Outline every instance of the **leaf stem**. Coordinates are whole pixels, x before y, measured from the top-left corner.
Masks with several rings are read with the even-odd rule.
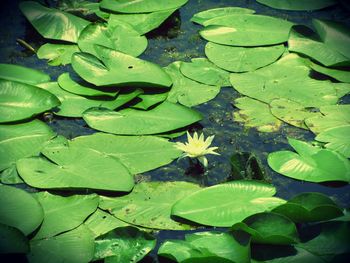
[[[17,42],[23,47],[34,53],[36,53],[36,50],[29,44],[25,41],[21,39],[16,39]]]

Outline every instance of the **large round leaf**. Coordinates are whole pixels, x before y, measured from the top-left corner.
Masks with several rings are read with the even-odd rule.
[[[44,216],[42,207],[38,202],[32,195],[28,193],[23,190],[10,186],[0,185],[0,223],[17,228],[23,233],[27,235],[31,233],[40,225],[42,221]]]
[[[147,39],[145,36],[141,36],[133,27],[126,23],[119,22],[118,25],[112,26],[104,24],[91,24],[84,29],[80,35],[78,41],[79,48],[84,52],[86,52],[98,56],[95,50],[94,46],[99,45],[134,56],[138,56],[144,52],[147,46]]]
[[[38,120],[35,120],[30,122],[18,124],[8,125],[0,125],[0,171],[4,170],[14,164],[18,160],[22,158],[27,157],[34,156],[39,154],[44,143],[54,137],[55,133],[44,123]]]
[[[20,175],[27,184],[34,187],[48,189],[78,189],[83,188],[103,190],[114,191],[130,191],[133,187],[134,181],[128,170],[116,159],[87,148],[57,146],[43,150],[43,154],[51,161],[41,158],[32,158],[22,159],[17,162],[17,168]]]
[[[198,185],[186,182],[143,182],[139,184],[136,184],[132,192],[126,196],[118,197],[101,197],[99,207],[104,210],[107,210],[118,218],[130,224],[149,228],[177,230],[189,229],[190,227],[187,225],[179,223],[171,219],[171,208],[176,201],[200,189]]]
[[[189,0],[174,0],[170,1],[148,0],[103,0],[100,5],[101,8],[120,13],[147,13],[157,11],[166,10],[174,8],[178,8],[185,4]]]
[[[19,6],[22,12],[26,17],[29,21],[42,36],[46,38],[59,40],[63,40],[71,42],[76,43],[81,32],[90,22],[81,18],[65,12],[55,9],[47,8],[36,2],[32,1],[24,1],[19,4]]]
[[[301,0],[291,0],[293,1],[287,0],[258,0],[256,1],[260,3],[273,8],[285,10],[304,11],[316,10],[325,8],[332,5],[334,5],[338,2],[335,0],[307,0],[309,1]]]
[[[279,198],[273,197],[276,191],[274,187],[271,185],[254,181],[234,181],[209,187],[193,193],[176,202],[172,208],[171,215],[178,216],[204,225],[228,227],[233,225],[233,224],[241,221],[248,216],[260,212],[268,211],[279,205],[280,205],[286,202]]]
[[[242,47],[237,47],[221,45],[209,42],[205,47],[205,53],[209,60],[215,64],[219,67],[228,71],[235,72],[239,72],[252,71],[265,66],[272,63],[278,59],[282,55],[286,48],[282,45],[271,46],[265,47],[252,47],[248,48]]]
[[[50,81],[50,76],[40,71],[22,66],[18,65],[10,64],[0,64],[0,79],[4,79],[14,81],[20,82],[28,84],[33,85]]]
[[[83,117],[86,122],[90,127],[101,131],[123,135],[142,135],[162,133],[184,127],[194,123],[202,119],[201,115],[196,111],[187,107],[169,102],[165,102],[152,109],[147,111],[130,109],[125,109],[118,112],[109,110],[99,109],[91,109],[84,112]]]
[[[220,44],[238,46],[257,46],[270,45],[282,43],[288,41],[289,31],[293,24],[285,20],[268,16],[248,14],[243,14],[241,15],[229,15],[215,18],[205,21],[204,24],[207,27],[200,31],[200,35],[205,39],[212,42]]]
[[[296,179],[313,182],[338,181],[350,182],[350,161],[336,152],[330,150],[318,148],[310,145],[308,143],[292,139],[287,140],[297,152],[297,153],[289,151],[282,151],[270,153],[268,157],[268,165],[275,171],[286,176]]]
[[[60,101],[54,95],[47,91],[41,89],[37,87],[22,83],[5,80],[0,80],[0,109],[1,113],[0,118],[0,122],[11,122],[26,119],[51,109],[55,107],[60,105]]]
[[[49,65],[53,66],[66,65],[71,63],[71,58],[73,53],[78,52],[80,51],[77,45],[57,44],[46,43],[39,48],[37,52],[37,55],[39,59],[47,59]],[[47,82],[50,80],[46,81]]]
[[[95,50],[101,60],[101,61],[91,54],[83,53],[75,53],[72,58],[72,65],[74,70],[85,80],[97,86],[110,85],[121,85],[132,84],[145,85],[155,87],[169,87],[172,83],[171,79],[164,71],[164,70],[157,65],[131,56],[102,46],[95,46]]]
[[[115,157],[123,163],[129,170],[133,174],[137,174],[152,170],[161,166],[168,164],[181,155],[181,151],[174,147],[175,144],[165,139],[154,136],[119,136],[102,133],[94,133],[96,134],[85,136],[81,136],[73,139],[69,144],[81,148],[85,147],[93,149],[109,156]]]

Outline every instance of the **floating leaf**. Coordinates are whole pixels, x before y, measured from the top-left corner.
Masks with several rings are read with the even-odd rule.
[[[213,18],[220,17],[228,15],[237,14],[251,14],[255,13],[255,11],[251,9],[238,7],[223,7],[219,8],[215,8],[199,12],[193,15],[191,19],[192,22],[197,23],[203,25],[204,22]]]
[[[60,101],[54,95],[47,91],[40,89],[40,88],[23,83],[4,80],[0,80],[0,108],[1,114],[0,119],[0,123],[7,122],[12,122],[20,120],[27,119],[41,113],[60,105]]]
[[[27,239],[23,233],[19,230],[16,228],[6,225],[0,223],[0,254],[21,253],[25,253],[29,252],[29,244]]]
[[[131,56],[123,53],[100,46],[95,46],[95,50],[101,60],[101,61],[91,54],[83,53],[75,53],[72,58],[72,65],[74,70],[85,80],[97,86],[112,85],[122,85],[131,84],[146,85],[154,87],[169,87],[172,83],[170,77],[157,65]]]
[[[46,262],[55,263],[65,262],[70,263],[84,263],[89,262],[92,260],[94,253],[94,238],[92,232],[85,226],[83,225],[73,230],[54,237],[52,237],[40,240],[30,240],[30,252],[27,256],[29,262],[36,263],[48,263]]]
[[[264,47],[249,47],[251,48],[229,46],[221,45],[209,42],[205,47],[205,53],[209,60],[219,67],[228,71],[235,72],[239,72],[252,71],[265,66],[274,62],[284,53],[285,49],[284,45],[280,45]]]
[[[221,69],[211,62],[204,58],[195,58],[191,59],[191,63],[181,62],[180,65],[180,70],[183,75],[193,80],[204,84],[218,86],[230,86],[229,77],[229,73]]]
[[[343,82],[350,83],[350,76],[349,71],[333,69],[324,67],[317,64],[311,62],[309,66],[313,69],[313,70],[331,77],[341,82]]]
[[[343,125],[345,126],[340,126],[328,129],[318,134],[315,139],[318,141],[326,143],[325,146],[327,148],[338,152],[344,155],[345,157],[350,158],[350,125]]]
[[[138,56],[144,52],[147,47],[147,39],[145,36],[141,36],[132,26],[126,23],[120,22],[114,26],[103,24],[91,24],[84,29],[81,33],[78,40],[78,44],[80,49],[85,52],[98,56],[97,52],[95,50],[95,45],[100,45],[109,48],[113,50],[119,51],[132,56]]]
[[[112,0],[102,0],[100,6],[102,9],[106,9],[114,12],[123,13],[146,13],[177,8],[178,8],[187,3],[188,0],[176,0],[168,1],[146,0],[116,0],[118,1]]]
[[[320,193],[315,192],[313,193],[302,193],[294,197],[284,204],[275,208],[273,212],[285,215],[295,222],[309,222],[324,221],[332,219],[343,215],[342,211],[332,199],[325,195]]]
[[[278,131],[282,123],[282,122],[275,117],[271,114],[269,105],[265,103],[259,101],[248,97],[243,97],[241,98],[237,98],[234,103],[235,107],[239,108],[239,111],[235,111],[233,114],[234,118],[234,121],[239,122],[243,122],[246,127],[255,127],[258,131],[263,132],[271,132]]]
[[[216,97],[220,90],[220,86],[215,86],[205,85],[197,82],[185,77],[180,71],[181,61],[177,61],[165,67],[165,70],[170,76],[173,82],[173,85],[168,95],[168,101],[176,103],[177,102],[183,105],[190,107],[204,103]]]
[[[201,115],[196,111],[187,107],[169,102],[165,102],[150,110],[146,111],[131,109],[125,109],[117,112],[109,110],[99,109],[91,109],[84,112],[83,117],[86,122],[91,128],[110,133],[124,135],[140,135],[155,134],[169,131],[184,127],[196,122],[202,119]]]
[[[250,237],[241,233],[229,234],[231,233],[222,233],[214,231],[209,232],[202,232],[185,235],[185,240],[169,240],[163,243],[159,249],[158,255],[165,257],[177,262],[194,262],[211,263],[220,262],[224,263],[235,262],[247,263],[250,262]]]
[[[44,209],[44,219],[38,231],[32,239],[41,239],[48,238],[73,229],[81,225],[86,218],[96,210],[99,202],[99,198],[96,194],[86,195],[74,195],[66,197],[51,194],[48,192],[40,192],[34,195]],[[66,219],[61,220],[63,216]]]
[[[205,188],[195,192],[177,201],[172,208],[171,214],[200,224],[214,226],[230,227],[235,223],[242,221],[246,217],[256,213],[268,211],[279,205],[280,205],[286,202],[280,198],[272,197],[275,193],[275,188],[271,185],[254,181],[234,181]]]
[[[310,0],[306,1],[302,0],[295,0],[291,1],[287,0],[257,0],[257,2],[276,9],[288,10],[299,11],[308,11],[322,9],[336,4],[338,2],[335,0]]]
[[[40,225],[42,221],[44,216],[42,207],[38,202],[32,195],[28,193],[23,190],[10,186],[0,185],[0,223],[3,224],[14,227],[20,230],[23,234],[27,235],[31,233]]]
[[[15,164],[12,164],[11,166],[2,171],[0,175],[0,179],[1,183],[6,184],[17,184],[24,183],[24,182],[19,176]]]
[[[33,85],[50,81],[50,76],[40,71],[22,66],[18,65],[10,64],[0,64],[0,79],[4,79],[7,80],[20,82],[28,84]]]
[[[38,120],[34,120],[26,123],[0,125],[0,171],[1,171],[15,164],[17,160],[27,157],[40,155],[39,154],[44,143],[54,137],[55,133],[44,123]]]
[[[105,263],[122,262],[138,262],[154,248],[156,244],[156,241],[153,236],[145,232],[143,232],[133,227],[125,227],[123,228],[119,228],[114,231],[109,233],[103,237],[95,240],[95,251],[94,260],[105,259]]]
[[[55,44],[54,44],[49,43],[42,45],[37,52],[37,55],[39,59],[48,59],[48,64],[52,66],[66,65],[71,63],[71,58],[73,53],[78,52],[80,51],[77,45]]]
[[[44,37],[49,39],[62,40],[70,42],[76,43],[81,32],[90,22],[81,18],[65,12],[55,9],[47,8],[36,2],[32,1],[24,1],[19,4],[20,9],[29,21],[40,34]]]
[[[118,159],[125,165],[132,174],[144,173],[145,172],[159,167],[168,164],[181,155],[181,151],[180,151],[174,147],[175,144],[165,139],[154,136],[119,136],[101,133],[94,133],[96,134],[85,136],[81,136],[73,139],[70,143],[70,145],[81,148],[88,147],[107,155]]]
[[[313,182],[340,181],[350,182],[350,161],[336,152],[329,150],[316,147],[304,142],[289,138],[288,140],[290,144],[297,152],[297,153],[289,151],[282,151],[270,153],[268,157],[268,164],[276,172],[295,179]]]
[[[205,39],[211,42],[225,45],[240,46],[259,46],[279,44],[287,41],[288,39],[290,29],[293,25],[291,22],[278,18],[268,16],[248,14],[243,14],[239,15],[229,15],[215,18],[205,21],[204,24],[207,27],[200,31],[200,35]]]
[[[141,182],[143,183],[136,184],[132,192],[126,196],[118,197],[101,197],[100,204],[100,208],[108,211],[118,218],[130,224],[150,228],[161,229],[178,230],[189,229],[189,226],[177,222],[171,219],[171,208],[176,201],[200,189],[198,185],[186,182]]]
[[[116,159],[105,155],[91,149],[74,147],[57,146],[45,149],[41,152],[51,161],[41,158],[32,158],[22,159],[17,162],[17,169],[20,175],[27,184],[33,187],[48,189],[66,189],[66,190],[83,188],[113,191],[122,191],[129,192],[133,187],[134,181],[128,170]]]
[[[142,100],[132,106],[132,108],[139,109],[147,110],[156,105],[166,100],[168,96],[168,92],[164,93],[148,94],[142,94],[138,96],[138,99]]]

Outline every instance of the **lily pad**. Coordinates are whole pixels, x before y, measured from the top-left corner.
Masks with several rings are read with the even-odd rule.
[[[125,165],[132,174],[144,173],[144,172],[152,170],[169,163],[181,155],[181,151],[174,147],[175,144],[165,139],[154,136],[119,136],[102,133],[94,133],[96,134],[85,136],[81,136],[73,139],[70,143],[70,145],[80,148],[85,148],[83,147],[91,148],[104,154],[116,158]]]
[[[40,88],[23,83],[5,80],[0,80],[0,109],[1,113],[0,118],[0,123],[17,121],[27,119],[34,116],[38,114],[49,110],[55,107],[60,105],[58,98],[49,92],[41,89]]]
[[[310,0],[306,1],[302,0],[295,0],[291,1],[287,0],[257,0],[257,2],[276,9],[288,10],[299,11],[308,11],[321,9],[337,4],[337,0]]]
[[[27,184],[33,187],[48,189],[62,189],[67,190],[83,188],[112,191],[122,191],[129,192],[133,187],[134,181],[128,170],[116,159],[87,148],[69,147],[61,146],[45,148],[42,152],[49,160],[41,158],[32,158],[22,159],[17,162],[17,169],[20,175]]]
[[[81,225],[86,218],[96,210],[99,202],[99,198],[96,194],[86,195],[74,195],[66,197],[51,194],[48,192],[40,192],[34,195],[34,196],[39,202],[43,208],[44,212],[44,219],[38,231],[32,239],[41,239],[48,238],[73,229]],[[66,218],[62,221],[62,217]]]
[[[0,79],[10,80],[11,81],[15,81],[32,85],[35,85],[40,83],[44,83],[50,81],[50,76],[38,70],[33,69],[18,65],[10,64],[0,64]]]
[[[218,8],[215,8],[199,12],[193,15],[191,19],[192,22],[203,25],[204,22],[213,18],[220,17],[228,15],[237,14],[251,14],[255,13],[255,10],[250,9],[246,8],[236,7],[222,7]]]
[[[186,182],[141,182],[143,183],[136,184],[132,192],[126,196],[118,197],[101,197],[99,207],[104,210],[107,210],[119,219],[120,219],[130,224],[150,228],[158,229],[179,230],[190,229],[189,225],[181,224],[171,219],[171,208],[176,201],[200,189],[198,185]]]
[[[90,22],[86,20],[68,13],[56,9],[44,7],[44,6],[36,2],[32,1],[24,1],[19,4],[20,9],[25,16],[38,32],[44,37],[49,39],[62,40],[70,42],[76,43],[81,32]]]
[[[75,53],[72,58],[72,65],[74,70],[85,80],[97,86],[114,85],[119,85],[136,84],[146,86],[144,85],[155,87],[167,87],[171,86],[172,82],[169,76],[164,72],[162,68],[155,64],[131,56],[102,46],[95,46],[95,50],[101,60],[90,54],[84,53]]]
[[[341,82],[350,83],[350,76],[349,71],[333,69],[325,67],[322,66],[311,62],[309,66],[315,71],[331,77]]]
[[[24,183],[24,182],[20,177],[18,174],[15,163],[14,165],[13,163],[11,166],[2,171],[0,175],[0,179],[1,183],[5,184],[9,184],[9,185],[13,184],[17,184]]]
[[[30,240],[30,252],[27,256],[29,262],[36,263],[47,263],[45,262],[56,263],[64,262],[71,263],[84,263],[89,262],[92,260],[94,253],[94,238],[92,232],[85,226],[83,225],[73,230],[60,235],[44,239],[38,240]]]
[[[29,252],[29,244],[28,240],[23,233],[19,230],[17,228],[6,225],[0,223],[0,255],[4,254],[17,253],[15,254],[25,253]]]
[[[200,35],[207,40],[219,44],[235,46],[261,46],[279,44],[287,41],[288,39],[290,29],[293,25],[293,23],[282,19],[269,16],[249,14],[243,14],[239,15],[229,15],[211,19],[204,22],[205,28],[200,31]]]
[[[97,52],[95,50],[94,46],[99,45],[134,56],[138,56],[144,52],[147,47],[147,39],[145,36],[141,36],[132,26],[127,23],[119,22],[117,25],[113,26],[105,24],[91,24],[84,29],[81,33],[78,40],[78,44],[80,49],[85,52],[98,56]]]
[[[154,108],[147,111],[131,109],[125,109],[118,112],[104,109],[90,109],[84,112],[83,117],[87,124],[92,128],[97,130],[120,135],[140,135],[155,134],[169,131],[184,127],[194,123],[202,119],[202,116],[196,111],[187,107],[169,102],[166,101]]]
[[[279,198],[273,197],[276,191],[274,187],[271,185],[254,181],[238,181],[237,181],[211,186],[195,192],[181,199],[174,204],[172,208],[171,214],[200,224],[213,226],[228,227],[243,220],[246,217],[259,212],[269,211],[275,207],[286,202]]]
[[[325,146],[327,148],[338,152],[344,155],[345,157],[350,158],[350,125],[343,125],[345,126],[340,126],[328,129],[318,134],[315,139],[318,141],[326,143]]]
[[[255,127],[258,131],[263,132],[273,132],[278,131],[282,123],[282,122],[271,114],[270,108],[268,104],[259,101],[248,97],[244,97],[238,98],[234,101],[235,108],[236,107],[240,110],[233,112],[234,121],[238,122],[242,122],[247,127]]]
[[[190,107],[204,103],[216,97],[220,90],[220,86],[214,86],[202,84],[192,80],[186,77],[181,73],[180,68],[182,62],[176,61],[166,67],[165,70],[169,75],[173,81],[173,85],[170,90],[168,96],[167,100],[174,103],[178,102],[183,105]]]
[[[229,77],[229,72],[221,69],[207,59],[205,58],[195,58],[191,59],[191,63],[181,62],[180,65],[180,70],[182,74],[186,77],[198,82],[209,85],[218,86],[230,86]]]
[[[175,0],[169,1],[147,0],[102,0],[99,6],[103,9],[106,9],[114,12],[121,13],[146,13],[177,8],[178,8],[187,3],[188,0]]]
[[[47,59],[49,65],[53,66],[66,65],[71,63],[71,58],[73,53],[78,52],[80,51],[77,45],[55,44],[48,43],[43,45],[38,49],[37,54],[38,58],[41,59]]]
[[[139,109],[147,110],[154,106],[163,102],[167,99],[168,95],[168,92],[163,92],[165,93],[146,94],[142,94],[138,96],[138,100],[139,99],[141,100],[135,104],[132,105],[132,108]]]
[[[313,146],[305,142],[289,138],[288,140],[290,144],[297,152],[297,153],[289,151],[280,151],[268,154],[268,165],[275,171],[288,177],[294,178],[295,179],[313,182],[339,181],[350,182],[350,161],[341,155],[334,151]]]
[[[15,164],[17,160],[27,157],[35,156],[39,155],[40,152],[45,142],[46,142],[55,136],[55,133],[44,123],[38,120],[33,120],[33,121],[24,123],[14,124],[0,125],[0,171],[1,171]]]
[[[253,71],[257,69],[265,66],[274,62],[284,53],[285,49],[284,45],[280,45],[264,47],[251,47],[247,48],[243,47],[238,47],[221,45],[209,42],[205,47],[205,53],[209,60],[219,67],[225,70],[233,72],[240,72]]]
[[[309,193],[302,193],[296,196],[291,199],[286,203],[274,209],[273,212],[285,215],[286,216],[295,222],[309,222],[326,221],[343,215],[342,209],[330,198],[323,194],[315,192]]]
[[[23,190],[10,186],[0,185],[0,223],[6,225],[19,229],[24,235],[28,235],[34,231],[40,225],[42,221],[44,216],[42,207],[38,202],[32,195],[28,193]]]

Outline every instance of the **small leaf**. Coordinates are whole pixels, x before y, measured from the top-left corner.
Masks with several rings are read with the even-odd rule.
[[[48,43],[43,45],[42,45],[37,52],[37,55],[39,59],[47,59],[49,65],[53,66],[66,65],[71,63],[71,58],[73,53],[78,52],[80,51],[77,45],[54,44],[53,44]]]

